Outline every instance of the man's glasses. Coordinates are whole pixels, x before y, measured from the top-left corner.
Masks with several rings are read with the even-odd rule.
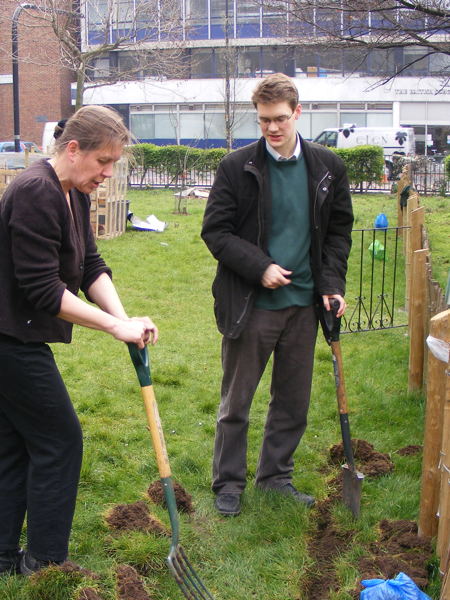
[[[257,116],[256,121],[259,125],[266,127],[270,125],[271,122],[281,126],[287,123],[287,121],[291,119],[295,112],[294,110],[290,115],[281,115],[271,119],[270,118]]]

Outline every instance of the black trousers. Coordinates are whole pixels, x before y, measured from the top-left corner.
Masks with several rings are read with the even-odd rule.
[[[44,343],[25,344],[0,334],[0,551],[17,549],[26,513],[27,517],[27,549],[37,560],[64,561],[68,554],[68,545],[75,505],[82,455],[82,434],[79,422],[56,364],[51,349]]]
[[[217,418],[213,466],[213,477],[212,488],[215,493],[241,493],[246,486],[247,468],[247,434],[249,423],[249,414],[254,394],[271,355],[273,354],[273,363],[270,399],[261,450],[256,471],[255,484],[262,488],[278,488],[291,481],[294,466],[293,455],[306,428],[310,398],[317,327],[317,320],[313,306],[303,307],[294,306],[280,310],[268,310],[254,309],[244,330],[238,339],[222,339],[222,358],[223,374],[220,405]]]

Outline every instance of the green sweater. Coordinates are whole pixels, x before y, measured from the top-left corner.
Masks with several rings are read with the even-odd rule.
[[[273,290],[263,287],[259,290],[255,304],[256,308],[271,310],[276,310],[294,306],[308,306],[313,304],[313,282],[310,264],[310,225],[308,184],[306,166],[302,154],[298,160],[276,161],[272,156],[267,155],[272,198],[272,219],[268,245],[268,251],[274,262],[282,267],[292,271],[291,283]]]

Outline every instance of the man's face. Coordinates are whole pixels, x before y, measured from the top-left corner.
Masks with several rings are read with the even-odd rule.
[[[257,103],[257,117],[261,130],[263,136],[267,141],[280,155],[288,157],[292,155],[296,144],[296,123],[301,113],[301,106],[299,103],[293,111],[288,102],[280,102],[267,104]]]

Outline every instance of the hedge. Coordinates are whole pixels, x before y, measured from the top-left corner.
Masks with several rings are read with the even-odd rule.
[[[446,175],[449,180],[450,178],[450,154],[446,156],[444,160],[445,170]]]
[[[180,145],[159,146],[147,143],[133,145],[130,149],[133,157],[132,168],[140,167],[143,182],[145,175],[149,169],[156,169],[167,172],[171,177],[173,182],[177,183],[185,171],[194,170],[200,172],[215,172],[221,159],[228,153],[225,148],[203,149]],[[366,182],[380,181],[384,173],[384,160],[383,149],[378,146],[360,146],[355,148],[343,149],[333,149],[342,159],[346,165],[349,179],[351,184],[356,186]]]
[[[334,149],[335,153],[342,158],[346,166],[348,177],[351,184],[357,186],[361,186],[365,182],[369,183],[382,180],[384,173],[385,164],[383,147],[378,146],[365,145],[351,148]]]
[[[180,145],[156,146],[158,145],[148,143],[134,144],[130,149],[132,154],[132,169],[139,167],[142,171],[141,183],[142,182],[148,170],[152,168],[167,172],[171,176],[173,181],[177,182],[181,177],[185,171],[194,170],[198,172],[208,172],[216,170],[221,159],[225,156],[227,152],[225,148],[205,149],[201,149],[193,147]]]

